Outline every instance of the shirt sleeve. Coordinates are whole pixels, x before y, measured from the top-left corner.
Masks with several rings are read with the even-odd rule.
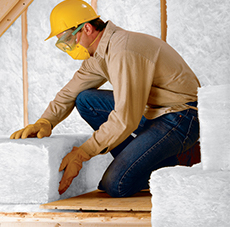
[[[57,94],[54,100],[50,102],[47,108],[41,117],[46,119],[50,121],[53,127],[54,127],[68,116],[72,111],[74,107],[76,98],[79,93],[84,90],[91,88],[97,88],[99,87],[107,81],[107,79],[96,73],[90,70],[89,64],[85,61],[84,61],[80,69],[75,73],[73,77]]]
[[[101,151],[106,149],[106,153],[113,149],[127,138],[138,126],[144,111],[149,95],[154,76],[155,64],[146,59],[138,53],[127,51],[123,51],[112,56],[108,65],[110,80],[114,89],[115,108],[110,114],[107,121],[101,125],[99,129],[93,133],[92,137],[82,144],[81,148],[85,150],[89,155],[94,156],[100,153]]]

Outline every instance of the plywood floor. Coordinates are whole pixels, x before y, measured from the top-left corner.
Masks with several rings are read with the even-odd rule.
[[[131,197],[123,198],[114,198],[110,197],[107,193],[97,190],[92,192],[82,195],[74,197],[45,204],[40,205],[40,208],[45,209],[49,209],[72,210],[76,210],[105,211],[103,210],[112,211],[151,211],[151,195],[149,191],[142,191],[136,194]]]

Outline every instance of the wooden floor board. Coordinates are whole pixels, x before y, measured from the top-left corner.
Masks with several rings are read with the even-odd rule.
[[[45,209],[49,209],[72,210],[89,210],[93,211],[94,210],[101,211],[105,210],[112,211],[151,211],[151,195],[149,191],[142,191],[136,194],[131,197],[123,198],[114,198],[110,197],[107,193],[97,190],[92,192],[82,195],[74,197],[45,204],[40,205],[40,208]]]

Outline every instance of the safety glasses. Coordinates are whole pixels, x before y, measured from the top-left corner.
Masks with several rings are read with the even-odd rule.
[[[59,38],[55,45],[61,50],[65,52],[67,51],[71,51],[75,48],[77,41],[75,36],[77,33],[77,32],[81,30],[85,23],[81,24],[76,30],[70,29],[65,31],[63,35]]]

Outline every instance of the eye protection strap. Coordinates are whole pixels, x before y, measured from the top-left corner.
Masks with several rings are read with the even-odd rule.
[[[78,27],[72,34],[72,35],[76,35],[76,33],[82,29],[85,23],[88,23],[86,22],[84,23],[79,26]]]

